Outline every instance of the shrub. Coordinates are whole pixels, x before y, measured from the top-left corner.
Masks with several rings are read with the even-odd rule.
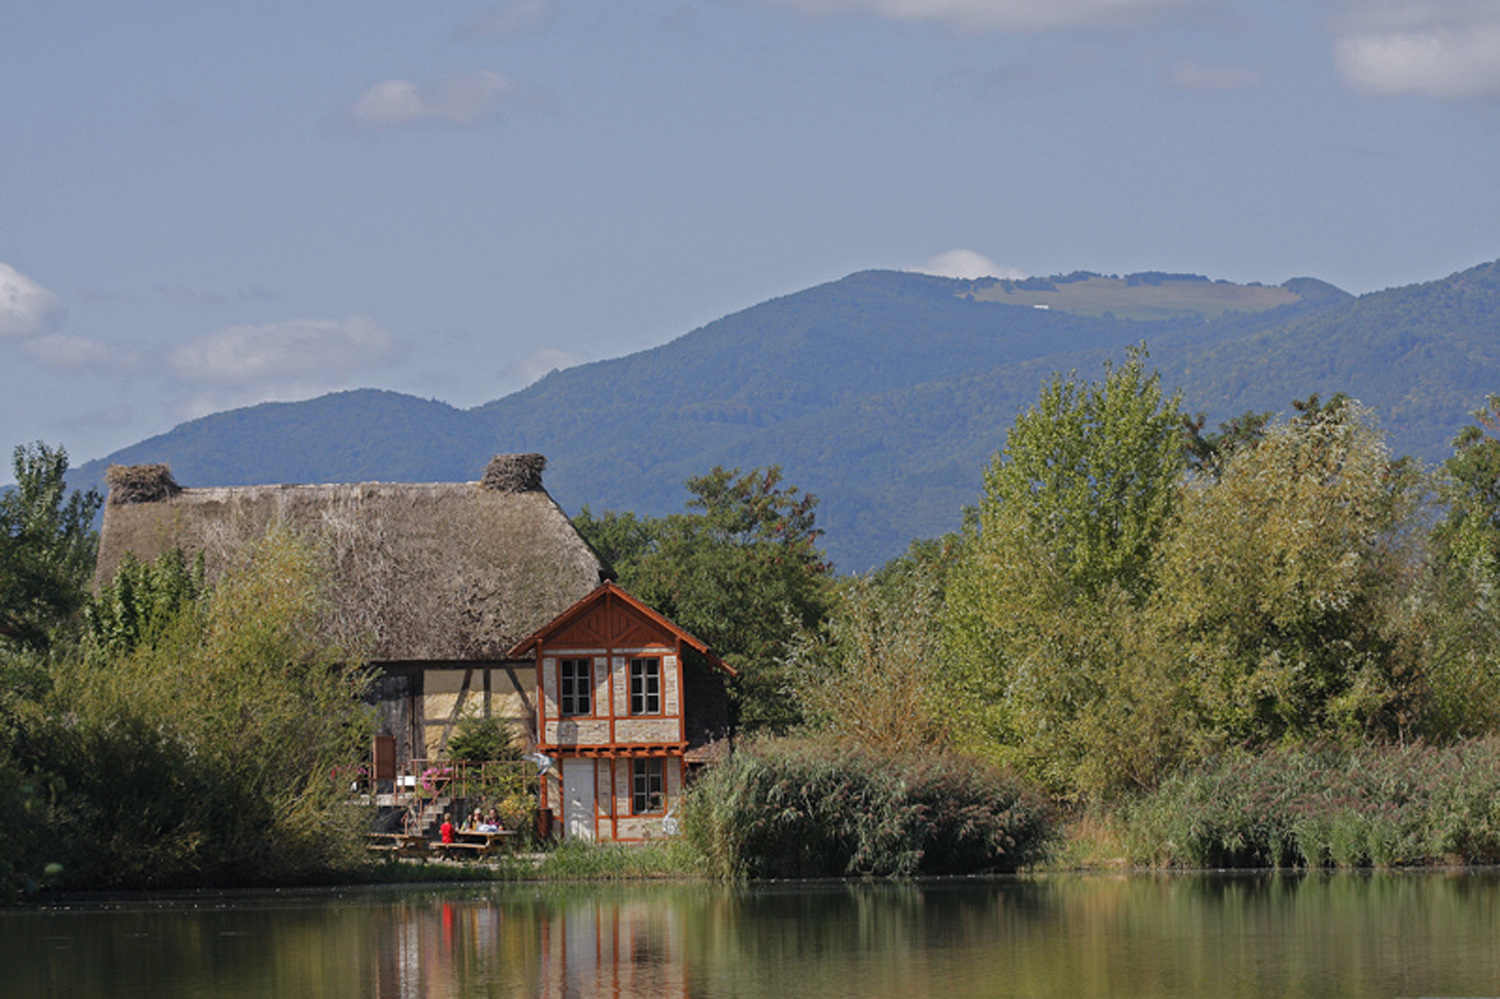
[[[185,599],[168,621],[157,622],[129,651],[56,664],[52,688],[40,703],[16,704],[9,744],[14,765],[30,791],[29,838],[23,845],[22,866],[34,871],[56,862],[66,884],[82,887],[242,884],[297,880],[357,860],[367,817],[346,801],[343,787],[330,776],[364,753],[371,721],[357,700],[367,676],[353,655],[322,641],[322,574],[312,551],[287,532],[273,532],[201,599]]]
[[[495,716],[485,717],[471,715],[461,719],[447,745],[447,757],[457,761],[480,762],[521,760],[522,749],[510,724],[507,720]]]
[[[693,786],[683,807],[683,834],[706,856],[709,869],[720,877],[906,876],[1011,871],[1041,859],[1053,831],[1044,807],[1012,779],[974,761],[943,755],[921,758],[797,740],[767,740],[744,747]]]
[[[1160,866],[1227,867],[1301,866],[1376,867],[1449,862],[1492,863],[1500,859],[1500,738],[1491,737],[1444,747],[1422,745],[1278,751],[1247,759],[1224,759],[1179,773],[1123,809],[1131,860]]]

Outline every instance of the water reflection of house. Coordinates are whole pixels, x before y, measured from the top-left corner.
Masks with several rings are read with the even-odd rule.
[[[575,898],[555,906],[527,898],[508,900],[458,899],[393,905],[376,915],[367,945],[371,960],[363,992],[381,999],[440,999],[460,995],[514,996],[574,999],[609,996],[619,999],[670,999],[687,996],[690,975],[684,914],[658,898],[629,901],[600,898]]]
[[[458,721],[470,715],[511,719],[537,746],[561,759],[560,782],[546,801],[570,835],[631,839],[658,835],[688,767],[727,726],[724,680],[729,671],[702,644],[609,582],[612,573],[542,487],[542,455],[495,457],[478,483],[287,485],[182,489],[164,465],[113,467],[100,544],[98,579],[109,580],[128,554],[147,561],[172,548],[203,553],[210,578],[225,569],[242,547],[282,524],[313,540],[329,557],[332,638],[365,643],[379,674],[373,694],[381,725],[375,756],[377,774],[387,780],[443,755]],[[538,653],[546,674],[542,699],[537,698]]]
[[[574,903],[542,924],[539,996],[549,999],[604,996],[672,999],[689,995],[684,928],[675,909],[661,904],[600,902]]]

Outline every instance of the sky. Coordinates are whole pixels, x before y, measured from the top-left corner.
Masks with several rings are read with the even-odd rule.
[[[1500,256],[1500,0],[731,0],[614,2],[389,0],[141,0],[128,4],[59,0],[11,6],[0,18],[0,447],[42,440],[85,462],[209,412],[357,387],[388,388],[469,408],[519,389],[551,370],[653,347],[728,313],[870,267],[964,276],[1183,271],[1243,282],[1314,276],[1356,293],[1432,279]]]

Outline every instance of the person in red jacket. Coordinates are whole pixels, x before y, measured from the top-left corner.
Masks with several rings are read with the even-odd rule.
[[[444,821],[440,827],[440,836],[442,844],[452,844],[454,840],[454,827],[450,819],[445,817]]]

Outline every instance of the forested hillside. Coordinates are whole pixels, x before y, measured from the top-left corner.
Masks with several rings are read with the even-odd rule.
[[[955,526],[960,508],[979,497],[981,469],[1042,380],[1057,370],[1095,374],[1101,362],[1143,342],[1167,385],[1183,389],[1185,409],[1205,412],[1211,425],[1250,409],[1283,411],[1292,399],[1346,392],[1372,407],[1398,450],[1436,461],[1467,416],[1500,381],[1500,267],[1489,263],[1445,279],[1353,298],[1320,281],[1301,277],[1275,287],[1233,285],[1192,275],[1076,275],[1023,282],[964,281],[897,272],[865,272],[748,308],[651,350],[554,373],[524,390],[469,411],[390,392],[355,391],[292,404],[269,404],[206,417],[82,467],[77,482],[97,485],[107,463],[167,461],[185,485],[301,481],[474,479],[489,454],[537,450],[549,456],[548,488],[568,511],[618,509],[658,515],[681,507],[684,481],[715,466],[782,465],[789,481],[818,496],[828,552],[843,571],[862,571],[895,555],[914,537],[935,535]]]

